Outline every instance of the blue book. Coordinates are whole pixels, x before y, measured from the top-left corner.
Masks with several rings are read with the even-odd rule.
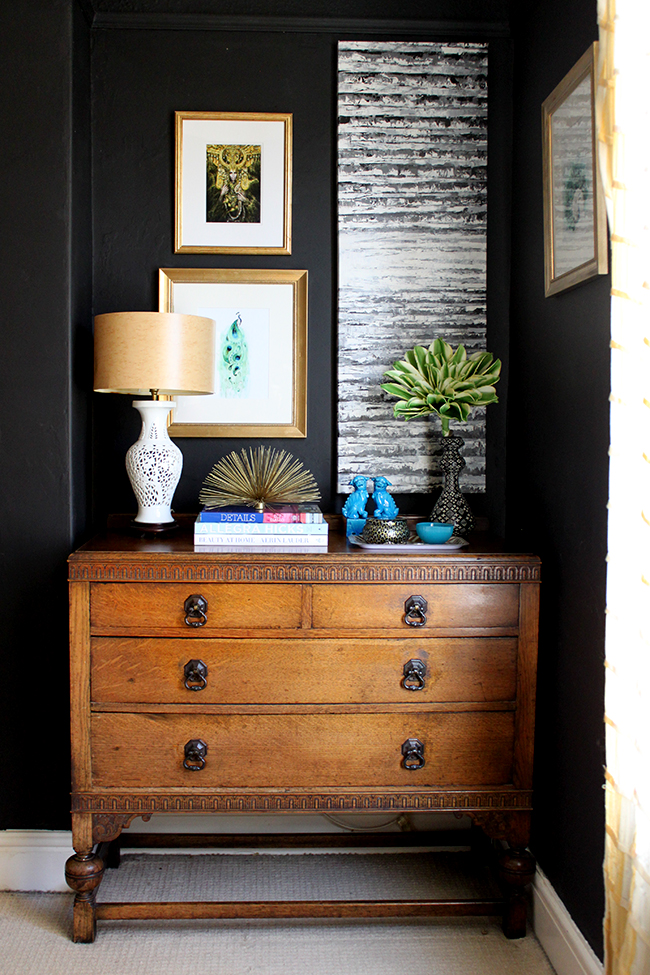
[[[268,508],[261,512],[246,506],[233,506],[201,511],[197,519],[197,523],[217,523],[262,524],[293,523],[299,524],[324,523],[323,515],[317,505],[310,504],[279,505]]]

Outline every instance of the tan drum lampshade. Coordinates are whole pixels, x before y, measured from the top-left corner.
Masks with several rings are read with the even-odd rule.
[[[168,313],[144,312],[120,312],[95,316],[94,351],[94,391],[99,392],[112,392],[136,395],[148,394],[154,389],[161,395],[184,395],[207,394],[214,392],[215,322],[203,316]]]

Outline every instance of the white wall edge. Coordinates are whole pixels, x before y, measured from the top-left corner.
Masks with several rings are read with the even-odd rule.
[[[603,965],[591,948],[547,878],[538,866],[532,890],[532,926],[536,936],[553,967],[558,975],[603,975]]]
[[[71,831],[0,830],[0,891],[71,892],[64,880],[65,862],[73,853]],[[173,822],[149,824],[132,832],[206,832],[205,817],[181,817],[167,816]],[[341,851],[350,854],[398,854],[401,850],[381,844],[381,832],[377,833],[377,847],[346,847]],[[196,847],[182,850],[184,854],[200,855],[226,853],[233,855],[252,853],[250,847],[233,847],[225,849]],[[291,848],[265,849],[266,853],[290,855],[329,853],[334,852],[333,848],[295,847]],[[215,824],[214,832],[235,832],[234,825],[244,832],[250,827],[243,817],[232,816],[227,830],[220,821]],[[339,833],[344,831],[332,825],[309,821],[295,832],[312,831]],[[133,852],[161,855],[179,853],[178,848],[139,848]],[[257,832],[274,832],[275,821],[266,823],[263,817],[259,817],[255,824]],[[469,847],[461,841],[458,846],[446,846],[439,848],[448,852],[465,850]],[[409,847],[410,852],[431,852],[432,846]],[[464,831],[458,830],[460,839]]]
[[[0,891],[70,892],[64,878],[65,863],[73,853],[71,831],[25,830],[0,830]],[[279,828],[278,816],[222,815],[178,815],[155,815],[148,824],[137,818],[130,828],[131,833],[198,832],[234,833],[241,832],[318,832],[345,833],[344,823],[356,824],[357,829],[377,828],[378,846],[373,852],[395,852],[392,848],[381,847],[381,835],[387,815],[367,814],[336,817],[339,825],[320,815],[297,815],[289,817]],[[462,839],[467,823],[460,823],[449,813],[417,814],[409,817],[421,829],[457,829],[460,841],[459,849],[465,849]],[[225,852],[230,853],[251,853],[250,848],[208,849],[196,847],[183,852],[198,854]],[[322,852],[327,854],[332,849],[292,848],[265,852],[293,854]],[[138,849],[138,851],[161,854],[179,852],[172,848]],[[345,852],[368,853],[370,849],[362,847],[358,849],[346,848]],[[390,816],[386,828],[395,830]]]
[[[0,831],[0,890],[62,892],[70,892],[64,878],[65,863],[74,852],[72,845],[72,835],[69,831],[21,830]]]

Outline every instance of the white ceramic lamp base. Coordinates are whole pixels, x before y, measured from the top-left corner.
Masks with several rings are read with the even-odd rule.
[[[167,416],[174,405],[173,401],[146,400],[134,401],[132,405],[141,413],[142,427],[139,438],[129,449],[126,455],[126,468],[138,505],[138,512],[133,523],[143,531],[155,532],[168,530],[176,526],[171,510],[173,496],[181,475],[183,460],[181,451],[169,437],[167,430]]]

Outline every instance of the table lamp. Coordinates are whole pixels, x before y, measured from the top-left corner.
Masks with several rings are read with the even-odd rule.
[[[167,419],[174,400],[160,400],[160,396],[210,394],[214,389],[215,322],[203,316],[168,313],[142,312],[121,312],[95,316],[94,351],[94,391],[137,395],[151,393],[151,399],[133,401],[133,405],[142,415],[142,428],[139,438],[126,453],[127,472],[138,503],[138,511],[132,526],[145,533],[156,533],[176,527],[171,511],[172,499],[182,471],[182,453],[167,433]]]

